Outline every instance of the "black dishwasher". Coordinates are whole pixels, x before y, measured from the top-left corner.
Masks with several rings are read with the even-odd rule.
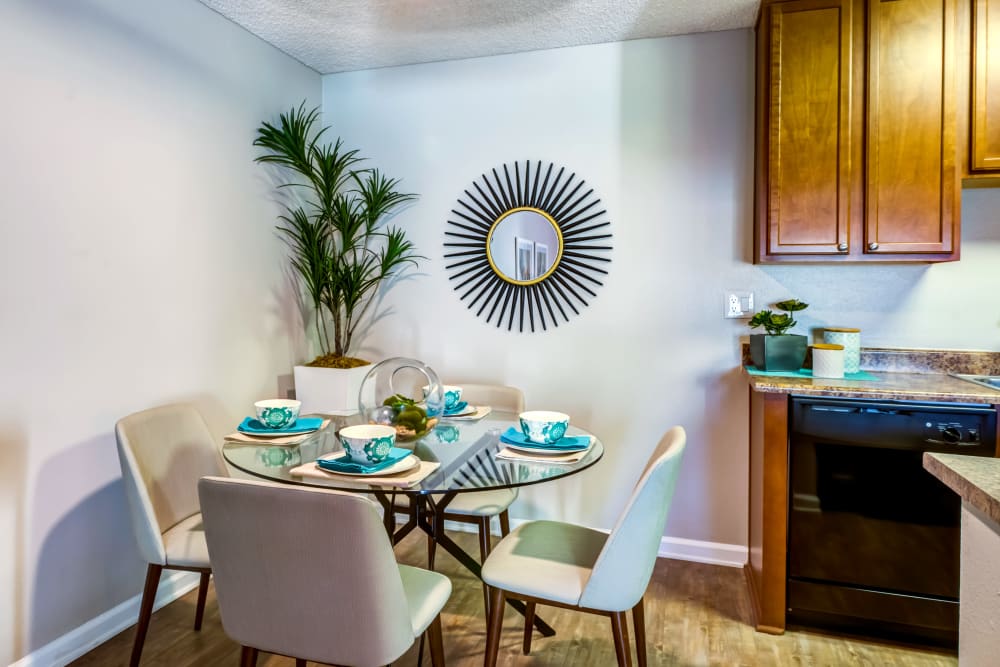
[[[984,405],[791,397],[787,607],[789,622],[945,644],[957,644],[958,617],[960,498],[922,468],[922,454],[929,451],[993,457],[996,444],[996,411]]]

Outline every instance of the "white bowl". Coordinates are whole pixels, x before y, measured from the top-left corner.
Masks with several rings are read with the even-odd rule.
[[[522,432],[529,441],[539,444],[551,444],[562,438],[565,434],[569,424],[569,416],[563,413],[550,411],[530,411],[520,413],[519,420]]]
[[[288,428],[295,424],[301,410],[301,401],[289,399],[269,399],[255,402],[257,420],[267,428],[277,429]]]
[[[460,404],[462,395],[462,387],[451,385],[440,385],[444,404],[444,410],[448,411],[453,409]],[[428,384],[422,387],[425,400],[430,388]]]
[[[343,427],[338,434],[339,438],[349,459],[359,464],[373,464],[382,462],[388,457],[395,444],[396,430],[393,426],[374,424],[367,424]]]

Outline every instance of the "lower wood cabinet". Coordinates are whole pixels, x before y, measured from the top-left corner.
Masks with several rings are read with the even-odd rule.
[[[774,634],[784,633],[786,622],[788,506],[788,482],[789,402],[787,394],[756,392],[750,388],[749,532],[749,557],[744,569],[750,594],[753,623],[758,631]]]

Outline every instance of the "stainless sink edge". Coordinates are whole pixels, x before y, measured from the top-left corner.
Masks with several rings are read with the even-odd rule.
[[[982,386],[992,389],[1000,390],[1000,376],[973,375],[963,374],[950,374],[954,377]]]

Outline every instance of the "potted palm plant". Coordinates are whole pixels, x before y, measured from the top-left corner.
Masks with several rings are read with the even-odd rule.
[[[296,395],[302,402],[302,411],[330,413],[353,411],[357,405],[359,387],[372,362],[350,356],[357,332],[381,290],[387,287],[391,278],[409,264],[415,265],[421,259],[401,228],[388,225],[386,220],[402,205],[416,196],[398,191],[398,180],[389,178],[377,169],[361,168],[357,150],[346,150],[340,137],[333,144],[321,142],[328,128],[317,129],[319,109],[306,110],[304,104],[279,116],[278,124],[262,123],[253,144],[267,151],[255,161],[279,166],[288,179],[279,186],[293,191],[277,226],[289,246],[291,265],[307,298],[313,319],[319,355],[311,362],[294,368]]]
[[[769,309],[761,310],[750,319],[749,326],[753,329],[763,327],[767,334],[751,334],[750,339],[751,361],[758,369],[768,371],[796,371],[801,368],[807,354],[807,339],[806,335],[790,334],[786,332],[797,324],[792,314],[805,309],[809,305],[795,299],[789,299],[773,305],[784,313],[776,313]]]

